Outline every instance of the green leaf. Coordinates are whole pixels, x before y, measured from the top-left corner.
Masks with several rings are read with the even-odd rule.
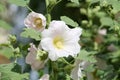
[[[73,21],[73,20],[66,16],[62,16],[60,17],[62,21],[63,21],[67,24],[73,27],[78,27],[78,23]]]
[[[5,72],[6,70],[6,72],[11,70],[14,66],[11,62],[10,64],[4,64],[0,65],[0,72]]]
[[[19,6],[24,6],[22,7],[26,6],[26,4],[30,1],[28,0],[9,0],[7,1],[13,4],[15,4]]]
[[[100,17],[98,18],[105,17],[107,14],[105,12],[96,12],[96,16]]]
[[[92,0],[90,3],[90,5],[96,3],[100,1],[101,0]]]
[[[87,38],[92,36],[91,32],[87,30],[83,30],[82,35],[83,37],[87,37]]]
[[[9,24],[2,20],[0,20],[0,27],[4,28],[5,29],[10,30],[12,28]]]
[[[66,7],[78,7],[79,9],[79,4],[73,3],[69,2],[71,3],[68,3],[67,2]]]
[[[33,29],[27,28],[25,28],[25,31],[21,33],[21,36],[27,38],[31,38],[37,40],[37,41],[41,39],[40,34],[39,32]]]
[[[95,57],[94,59],[94,54],[97,52],[94,51],[88,52],[85,50],[81,50],[77,58],[78,59],[85,61],[87,61],[91,63],[95,63],[96,61]]]
[[[4,7],[6,6],[0,3],[0,12],[4,11],[6,8]]]
[[[119,38],[115,36],[117,35],[110,34],[108,34],[108,38],[104,41],[107,42],[112,42],[120,40],[119,39]]]
[[[79,0],[69,0],[74,3],[79,4]]]
[[[111,4],[113,8],[114,9],[119,11],[120,9],[120,1],[116,0],[105,0],[109,3],[107,4]]]
[[[93,64],[91,64],[89,65],[85,68],[86,73],[87,72],[92,72],[96,69],[95,68]]]
[[[112,53],[111,59],[112,58],[119,58],[120,56],[120,50],[117,51]]]
[[[114,22],[113,21],[111,18],[107,17],[102,17],[100,20],[100,21],[103,27],[104,26],[112,26]]]
[[[28,80],[28,73],[21,74],[19,73],[13,72],[12,69],[14,68],[14,64],[12,63],[8,64],[4,64],[0,65],[0,71],[1,77],[0,75],[0,80],[20,80],[27,79]]]
[[[70,75],[66,74],[66,80],[71,80],[71,79]]]
[[[12,49],[8,47],[2,47],[2,49],[0,49],[0,54],[1,54],[7,57],[8,58],[10,58],[14,56]]]
[[[114,8],[112,9],[118,12],[120,9],[120,1],[118,0],[100,0],[100,5],[106,4],[104,5],[108,6],[106,5],[110,5]]]

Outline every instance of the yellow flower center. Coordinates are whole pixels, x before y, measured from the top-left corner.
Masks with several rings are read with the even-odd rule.
[[[58,49],[62,49],[64,47],[63,44],[63,39],[60,37],[55,37],[53,40],[53,42],[54,46]]]
[[[35,24],[37,28],[42,28],[42,19],[40,18],[35,18],[34,23]]]

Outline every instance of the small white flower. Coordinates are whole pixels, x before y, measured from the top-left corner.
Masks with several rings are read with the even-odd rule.
[[[46,19],[43,15],[39,13],[32,12],[30,13],[29,14],[27,17],[24,21],[25,26],[29,28],[32,28],[36,30],[41,32],[43,29],[44,31],[44,29],[46,25]]]
[[[50,24],[49,28],[44,30],[42,33],[42,36],[41,43],[40,43],[42,48],[49,53],[48,56],[52,61],[54,61],[58,59],[60,57],[68,57],[70,55],[74,57],[75,56],[80,52],[80,46],[78,42],[80,38],[79,39],[80,34],[81,36],[82,30],[81,28],[77,28],[71,29],[64,23],[66,22],[60,21],[52,21]]]
[[[34,44],[31,43],[30,46],[32,47],[29,48],[29,52],[27,56],[26,57],[26,63],[31,65],[31,68],[34,70],[38,70],[44,67],[45,62],[38,59],[36,59],[37,55],[37,49]]]
[[[100,29],[98,32],[99,34],[104,36],[105,35],[107,34],[107,30],[105,29]]]
[[[49,75],[48,74],[44,74],[39,80],[49,80]]]
[[[74,80],[80,80],[80,78],[84,77],[82,76],[82,72],[83,68],[80,66],[84,64],[79,60],[76,60],[75,63],[75,67],[72,69],[71,74],[71,78]]]

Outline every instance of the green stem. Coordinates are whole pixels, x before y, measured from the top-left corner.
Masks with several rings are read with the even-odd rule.
[[[48,8],[48,13],[51,13],[52,9],[60,2],[63,0],[60,0],[55,3],[57,4],[54,4],[49,10]]]
[[[63,58],[60,58],[64,61],[63,62],[71,66],[74,66],[71,64]]]
[[[27,9],[31,11],[32,13],[33,10],[27,5],[26,4]]]
[[[51,15],[49,14],[47,14],[47,29],[51,21]]]
[[[51,80],[57,80],[57,75],[58,77],[57,72],[56,67],[55,69],[56,63],[51,61],[50,60],[51,68],[52,68],[51,75]]]

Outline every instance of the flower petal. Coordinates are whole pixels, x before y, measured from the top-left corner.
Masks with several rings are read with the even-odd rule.
[[[70,53],[68,54],[74,57],[80,52],[80,48],[81,48],[79,44],[77,43],[73,43],[75,44],[69,44],[65,45],[65,48],[66,52]]]
[[[48,56],[52,61],[56,61],[58,58],[58,57],[55,51],[50,51]]]
[[[50,31],[46,29],[41,32],[42,38],[45,38],[48,37],[46,38],[51,37],[51,31]]]
[[[50,31],[52,36],[54,37],[62,34],[64,35],[64,32],[70,30],[70,28],[64,23],[66,22],[60,21],[53,21],[50,23],[49,30]]]
[[[39,80],[49,80],[49,75],[48,74],[44,74]]]
[[[26,57],[26,63],[31,65],[31,68],[35,70],[38,70],[44,67],[44,63],[45,65],[44,61],[38,60],[36,59],[37,53],[37,49],[33,43],[31,43],[30,46],[28,55]],[[41,49],[40,47],[39,49]]]
[[[82,30],[81,28],[77,28],[73,29],[69,30],[71,31],[66,32],[66,34],[62,37],[64,37],[66,42],[73,43],[79,41],[80,37],[79,39],[80,34],[81,36]]]
[[[27,64],[31,64],[35,61],[36,57],[37,50],[35,46],[34,44],[33,46],[32,42],[30,45],[32,46],[29,48],[29,52],[30,51],[26,57],[26,62]]]
[[[53,46],[53,42],[51,41],[54,41],[50,38],[44,38],[43,40],[42,38],[40,45],[41,43],[42,48],[46,51],[49,51],[54,48]]]
[[[45,61],[35,60],[34,63],[31,64],[31,68],[34,70],[38,70],[44,67],[45,63],[43,62]]]

